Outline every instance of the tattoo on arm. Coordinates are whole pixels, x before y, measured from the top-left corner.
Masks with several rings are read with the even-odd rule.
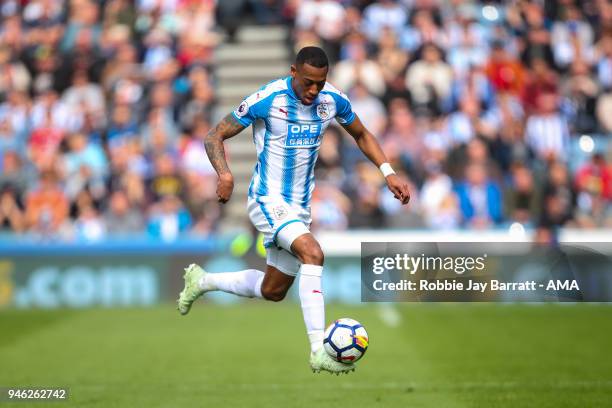
[[[230,112],[215,128],[214,128],[209,131],[205,138],[205,148],[210,161],[219,176],[223,174],[230,173],[230,171],[225,158],[225,153],[223,141],[234,136],[246,128],[236,121]]]

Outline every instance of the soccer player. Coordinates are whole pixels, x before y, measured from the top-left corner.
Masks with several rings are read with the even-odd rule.
[[[346,372],[354,369],[354,365],[336,362],[324,351],[323,342],[325,325],[324,304],[321,282],[325,254],[309,229],[311,222],[310,201],[314,186],[314,169],[323,133],[334,117],[356,141],[359,148],[381,171],[391,192],[404,204],[408,203],[410,196],[406,182],[394,173],[376,139],[364,126],[352,110],[347,96],[326,82],[329,66],[326,54],[319,47],[304,47],[297,55],[289,76],[269,83],[245,99],[234,112],[227,115],[205,138],[206,152],[218,175],[217,195],[220,202],[225,203],[230,199],[234,185],[233,177],[225,158],[223,141],[239,133],[248,126],[253,126],[253,136],[258,158],[248,192],[248,211],[251,222],[264,236],[264,244],[267,249],[267,268],[265,272],[253,269],[221,273],[207,273],[194,263],[185,270],[185,286],[177,302],[181,314],[187,314],[195,300],[205,292],[218,290],[242,296],[281,301],[299,274],[299,296],[308,336],[311,344],[310,365],[313,371]]]

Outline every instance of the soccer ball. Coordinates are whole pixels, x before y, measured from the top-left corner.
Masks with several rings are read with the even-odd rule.
[[[341,318],[332,323],[325,331],[324,340],[324,347],[327,353],[335,360],[347,364],[355,362],[361,358],[367,350],[369,342],[368,335],[364,327],[358,321],[348,318]]]

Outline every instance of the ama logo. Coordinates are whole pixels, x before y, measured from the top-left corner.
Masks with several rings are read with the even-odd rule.
[[[287,136],[285,146],[288,147],[299,148],[317,146],[320,142],[321,124],[288,124]]]

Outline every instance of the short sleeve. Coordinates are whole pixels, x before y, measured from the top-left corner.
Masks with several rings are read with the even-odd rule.
[[[355,118],[355,114],[352,110],[351,103],[346,95],[342,94],[331,93],[334,99],[336,106],[336,120],[342,125],[349,125],[353,122]]]
[[[257,92],[244,99],[240,104],[232,113],[235,119],[243,126],[247,127],[259,119],[265,119],[269,113],[270,106],[275,96],[278,92],[266,92],[264,87]]]
[[[243,100],[240,104],[232,113],[237,122],[246,127],[250,126],[257,118],[255,115],[256,112],[249,106],[248,100],[249,98]]]

